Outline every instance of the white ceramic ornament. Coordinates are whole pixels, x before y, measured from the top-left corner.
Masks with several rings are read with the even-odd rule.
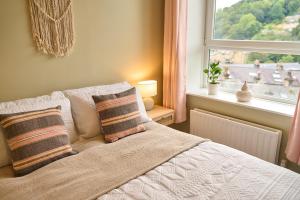
[[[236,93],[237,100],[240,102],[248,102],[250,101],[252,97],[252,93],[249,91],[248,86],[246,81],[245,81],[241,89],[241,90]]]

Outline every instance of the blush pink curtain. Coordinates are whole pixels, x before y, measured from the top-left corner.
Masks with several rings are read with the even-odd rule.
[[[165,12],[164,35],[164,43],[163,76],[163,105],[166,107],[171,108],[175,110],[175,123],[185,122],[186,118],[186,68],[187,46],[187,9],[188,0],[165,0]]]
[[[293,120],[291,129],[290,130],[288,142],[286,150],[286,155],[288,159],[289,160],[300,165],[300,93],[299,95]]]

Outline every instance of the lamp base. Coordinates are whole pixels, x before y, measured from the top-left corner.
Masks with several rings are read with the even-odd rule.
[[[146,97],[148,98],[143,98],[143,100],[146,111],[149,111],[153,109],[154,105],[154,100],[150,97]]]

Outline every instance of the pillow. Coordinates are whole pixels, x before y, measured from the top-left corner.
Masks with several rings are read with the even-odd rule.
[[[116,94],[103,95],[97,96],[93,96],[94,101],[96,105],[96,109],[99,114],[101,126],[102,127],[105,141],[110,142],[114,142],[124,137],[140,132],[145,131],[145,127],[142,123],[141,115],[138,106],[136,94],[136,90],[137,89],[133,88],[126,91]]]
[[[54,92],[50,95],[46,95],[34,98],[30,98],[13,101],[0,103],[0,114],[9,114],[13,113],[26,112],[36,110],[40,110],[52,107],[59,105],[61,106],[61,112],[64,123],[68,132],[71,143],[75,142],[78,139],[77,134],[73,120],[71,112],[71,107],[69,99],[65,97],[62,92]],[[1,126],[0,127],[0,167],[6,166],[11,163],[11,159],[9,153],[3,134]]]
[[[71,102],[72,108],[72,112],[75,123],[80,135],[84,138],[88,139],[97,136],[101,132],[101,128],[99,122],[99,117],[96,111],[94,102],[92,96],[112,94],[122,92],[132,88],[130,84],[126,82],[120,82],[122,83],[117,83],[110,85],[104,85],[77,89],[69,90],[64,91],[64,92]],[[142,118],[142,122],[147,122],[151,120],[147,115],[143,102],[141,95],[136,91],[138,106]]]
[[[73,154],[72,149],[69,143],[69,137],[63,121],[61,117],[61,106],[58,107],[35,111],[10,114],[0,114],[0,123],[4,131],[7,143],[11,153],[13,169],[17,176],[23,176],[54,161]]]

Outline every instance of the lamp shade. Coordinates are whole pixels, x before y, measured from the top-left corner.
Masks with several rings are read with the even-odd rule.
[[[153,80],[146,80],[148,81],[144,81],[138,82],[137,88],[138,88],[143,98],[144,97],[152,97],[157,95],[157,81]]]

